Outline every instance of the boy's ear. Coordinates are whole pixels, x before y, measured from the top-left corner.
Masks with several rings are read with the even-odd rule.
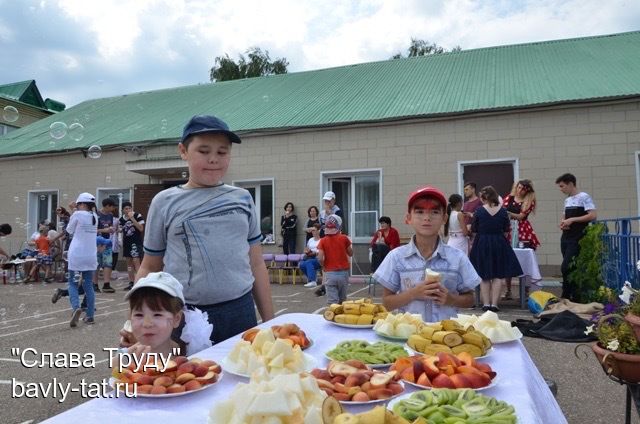
[[[407,212],[405,216],[405,224],[409,225],[410,224],[410,220],[411,216],[410,212]]]
[[[187,160],[186,153],[187,155],[187,148],[183,143],[179,143],[178,146],[178,150],[180,155],[183,160]]]

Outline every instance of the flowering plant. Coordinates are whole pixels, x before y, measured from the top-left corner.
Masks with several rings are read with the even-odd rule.
[[[586,329],[585,334],[595,333],[600,346],[609,350],[621,353],[632,354],[640,354],[640,346],[634,335],[632,327],[623,319],[624,315],[637,305],[640,305],[640,297],[637,290],[632,289],[630,283],[626,282],[622,295],[616,297],[614,291],[609,292],[609,298],[605,300],[603,310],[593,315],[591,319],[592,324]]]

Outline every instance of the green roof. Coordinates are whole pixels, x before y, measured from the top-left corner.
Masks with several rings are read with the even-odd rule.
[[[15,100],[40,108],[47,109],[34,80],[25,81],[1,85],[0,86],[0,97],[4,97],[10,99]]]
[[[431,56],[389,60],[326,69],[160,90],[86,101],[57,114],[10,133],[0,139],[0,156],[5,156],[80,149],[93,145],[108,146],[151,143],[178,139],[186,121],[194,114],[213,114],[223,118],[234,131],[253,132],[299,128],[327,127],[369,122],[390,121],[490,111],[517,109],[548,105],[616,99],[640,96],[640,31],[611,35],[474,49]],[[85,127],[84,136],[79,142],[68,136],[56,141],[49,136],[49,126],[58,120],[69,125],[77,121]]]

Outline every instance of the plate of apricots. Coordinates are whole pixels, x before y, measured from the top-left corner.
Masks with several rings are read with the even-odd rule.
[[[182,356],[177,356],[168,361],[162,372],[153,367],[137,370],[132,366],[123,370],[118,377],[110,379],[111,386],[116,390],[129,397],[161,398],[182,396],[210,388],[220,381],[223,375],[221,366],[215,361],[196,358],[189,358]]]
[[[275,337],[291,341],[294,345],[298,345],[303,351],[313,345],[313,341],[309,338],[308,338],[304,331],[299,328],[296,324],[290,323],[272,326],[271,328]],[[244,332],[241,336],[243,340],[253,343],[254,338],[260,330],[257,326]]]

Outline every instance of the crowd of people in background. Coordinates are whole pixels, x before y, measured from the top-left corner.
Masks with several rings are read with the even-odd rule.
[[[125,290],[131,289],[141,260],[143,251],[142,242],[145,221],[142,215],[133,211],[131,203],[127,201],[122,203],[123,213],[120,217],[114,199],[107,198],[102,201],[102,209],[96,209],[95,198],[89,193],[82,193],[76,200],[68,205],[68,209],[59,205],[55,211],[57,222],[48,220],[40,222],[37,231],[33,233],[22,251],[10,258],[20,260],[24,276],[22,282],[27,284],[40,280],[41,275],[44,283],[52,283],[55,277],[54,272],[58,272],[58,282],[69,282],[68,288],[56,288],[51,299],[54,304],[61,298],[69,296],[73,311],[70,325],[76,327],[82,313],[86,314],[83,322],[93,324],[95,293],[115,293],[111,286],[112,270],[118,262],[121,242],[123,246],[123,256],[127,262],[129,283]],[[4,236],[11,233],[11,228],[7,223],[0,227],[0,234]],[[104,282],[101,289],[98,283],[100,272]],[[0,256],[11,257],[8,253],[0,249]],[[80,295],[85,295],[81,305],[79,301]],[[18,268],[14,263],[11,268],[15,272]],[[53,264],[59,264],[56,270]],[[16,272],[15,279],[19,278]]]
[[[502,196],[491,186],[482,187],[479,192],[474,182],[466,182],[464,186],[464,197],[458,194],[451,194],[446,202],[445,221],[439,236],[449,246],[461,251],[467,256],[481,278],[480,295],[483,310],[499,311],[500,299],[512,300],[512,279],[522,275],[523,271],[514,252],[514,248],[537,250],[541,243],[528,218],[537,211],[536,196],[532,180],[522,179],[513,184],[511,191]],[[568,281],[571,261],[578,253],[578,241],[588,222],[596,219],[595,206],[590,196],[577,190],[575,177],[571,174],[565,174],[557,179],[558,188],[567,196],[562,221],[559,226],[562,232],[561,250],[563,255],[563,297],[573,298]],[[318,244],[325,235],[325,222],[328,216],[336,215],[342,218],[341,210],[335,203],[336,195],[328,191],[323,197],[324,206],[321,211],[314,205],[307,209],[307,221],[304,229],[306,242],[299,266],[307,280],[305,287],[316,288],[316,295],[324,295],[325,291],[317,277],[322,267],[318,259]],[[371,274],[375,274],[389,252],[400,246],[399,232],[392,226],[391,217],[383,216],[378,219],[379,228],[373,233],[370,243]],[[294,253],[297,217],[294,213],[295,207],[290,201],[284,205],[285,214],[280,217],[284,254]],[[503,294],[503,283],[507,289]]]
[[[133,210],[131,202],[123,202],[120,217],[115,202],[112,198],[105,198],[99,211],[91,202],[81,201],[84,194],[69,205],[70,211],[60,205],[56,210],[57,224],[43,220],[28,242],[22,257],[33,259],[25,263],[25,283],[36,281],[42,272],[45,282],[51,282],[53,277],[53,263],[64,257],[64,266],[69,282],[74,282],[70,290],[56,289],[52,299],[54,303],[62,297],[68,295],[74,310],[72,321],[75,327],[81,310],[87,313],[84,321],[93,322],[93,305],[96,292],[111,293],[115,292],[110,283],[112,270],[117,263],[120,247],[126,260],[129,280],[126,290],[132,289],[143,255],[144,217]],[[511,191],[501,198],[492,186],[483,187],[478,194],[476,185],[472,182],[464,183],[464,198],[457,194],[450,195],[446,203],[445,222],[439,235],[447,245],[465,253],[480,277],[480,295],[483,310],[499,311],[500,299],[512,299],[512,278],[522,275],[522,270],[512,248],[529,248],[535,250],[541,245],[528,217],[536,211],[536,197],[532,181],[523,179],[514,183]],[[323,209],[311,205],[307,210],[307,218],[304,229],[305,243],[299,267],[307,281],[304,287],[315,288],[317,296],[325,295],[327,286],[318,280],[318,273],[324,269],[324,280],[330,282],[331,301],[344,298],[346,264],[354,249],[341,238],[320,243],[327,235],[327,222],[331,223],[330,235],[338,234],[342,225],[342,211],[336,203],[336,194],[328,190],[323,197]],[[562,231],[561,248],[562,255],[563,297],[574,299],[574,294],[568,281],[572,260],[579,252],[578,242],[587,224],[596,218],[595,206],[589,194],[577,190],[575,175],[563,174],[555,183],[567,197],[560,227]],[[389,216],[381,216],[378,221],[379,227],[373,234],[370,243],[371,274],[375,274],[389,253],[400,246],[400,237]],[[285,254],[295,253],[298,221],[294,204],[286,202],[281,220],[282,249]],[[78,223],[84,215],[95,218],[97,240],[91,242],[96,251],[96,264],[86,263],[78,268],[78,253],[86,254],[93,251],[86,240],[72,243],[79,226],[86,230],[88,223]],[[11,226],[3,224],[0,234],[7,235],[11,233]],[[96,278],[102,270],[103,283],[101,289]],[[84,293],[86,299],[80,307],[77,296]],[[506,292],[502,298],[502,283],[506,284]],[[80,283],[75,280],[76,273],[81,274]],[[341,259],[336,261],[334,254],[338,254]],[[10,255],[0,250],[0,255]]]

